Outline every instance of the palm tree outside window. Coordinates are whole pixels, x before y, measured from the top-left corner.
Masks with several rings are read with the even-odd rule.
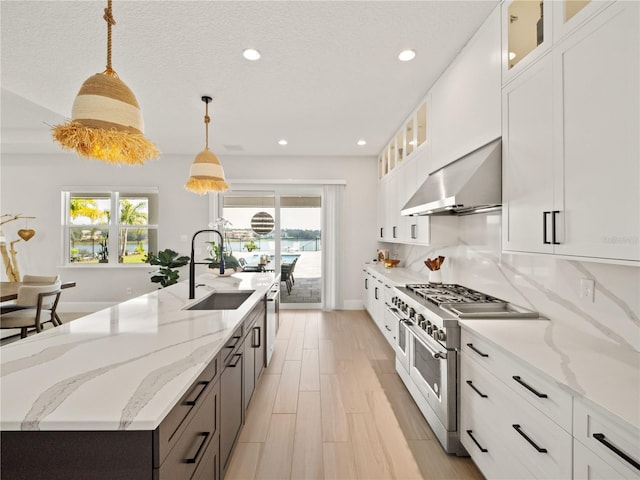
[[[67,189],[63,190],[63,210],[65,221],[64,230],[64,256],[66,263],[77,265],[102,263],[107,264],[145,264],[148,252],[157,252],[158,224],[158,189],[154,187],[144,187],[121,191],[91,187],[91,190]]]

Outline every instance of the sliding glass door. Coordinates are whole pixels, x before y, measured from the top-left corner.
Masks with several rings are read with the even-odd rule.
[[[220,194],[219,205],[220,216],[229,222],[225,228],[225,250],[236,258],[244,271],[272,271],[281,273],[281,306],[316,308],[321,307],[322,297],[322,242],[321,238],[322,198],[320,192],[307,191],[299,194],[289,190],[283,191],[260,191],[243,189]]]

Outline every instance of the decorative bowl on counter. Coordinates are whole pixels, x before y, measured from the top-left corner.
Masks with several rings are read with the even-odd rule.
[[[400,260],[398,259],[384,259],[384,264],[386,268],[390,268],[395,267],[400,263]]]

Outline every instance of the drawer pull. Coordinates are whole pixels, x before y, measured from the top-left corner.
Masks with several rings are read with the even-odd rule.
[[[385,328],[390,332],[393,331],[386,325],[385,324]]]
[[[237,366],[240,361],[241,357],[242,359],[242,354],[238,353],[237,353],[232,356],[236,359],[235,363],[229,362],[229,365],[228,363],[227,367],[234,368]]]
[[[235,349],[238,344],[238,343],[241,338],[240,336],[235,336],[232,338],[236,340],[235,341],[233,344],[234,345],[228,344],[224,347],[232,350]]]
[[[480,351],[476,348],[474,347],[472,343],[467,343],[467,346],[476,353],[482,357],[488,357],[489,355]]]
[[[593,437],[612,451],[617,455],[637,469],[640,470],[640,463],[621,450],[613,444],[608,441],[603,433],[594,433]]]
[[[261,327],[257,326],[252,328],[252,348],[260,348],[261,346]],[[257,337],[257,342],[256,339],[256,333],[258,334]]]
[[[466,382],[480,397],[484,398],[488,398],[489,397],[485,394],[484,394],[477,389],[477,387],[472,384],[472,381],[468,380]]]
[[[194,406],[197,402],[200,397],[205,390],[209,383],[209,381],[200,381],[193,387],[192,392],[199,388],[199,390],[197,394],[193,400],[185,400],[185,404],[190,406]]]
[[[472,440],[480,450],[480,451],[484,453],[488,452],[488,450],[482,447],[479,443],[474,437],[472,433],[472,430],[466,430],[466,432]]]
[[[533,393],[539,398],[548,398],[547,394],[542,394],[537,391],[532,387],[523,381],[520,376],[513,376],[512,378],[518,383]]]
[[[204,449],[205,446],[207,442],[207,440],[210,434],[209,432],[203,432],[198,434],[198,436],[202,436],[203,438],[194,456],[185,460],[185,463],[192,464],[197,463],[198,459],[198,458]]]
[[[512,427],[529,443],[540,453],[548,453],[547,449],[543,448],[541,448],[530,438],[522,431],[521,426],[517,424],[513,424]]]

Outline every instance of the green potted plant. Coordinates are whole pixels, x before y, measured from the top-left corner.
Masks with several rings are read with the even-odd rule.
[[[191,259],[187,256],[181,256],[176,252],[170,249],[166,249],[158,252],[157,255],[152,252],[148,253],[145,259],[145,261],[152,265],[158,265],[161,267],[156,271],[152,272],[151,282],[156,283],[160,283],[163,288],[177,283],[179,276],[179,271],[175,269],[184,266],[188,264]]]
[[[254,241],[253,240],[249,240],[251,241],[245,243],[244,246],[245,249],[249,252],[251,252],[257,249],[258,248]]]
[[[213,242],[207,242],[209,245],[208,249],[209,251],[209,257],[205,260],[209,262],[209,269],[219,269],[220,263],[220,247],[217,243],[212,241]],[[224,252],[224,263],[225,271],[233,272],[241,270],[240,265],[238,260],[232,253],[228,253]]]

